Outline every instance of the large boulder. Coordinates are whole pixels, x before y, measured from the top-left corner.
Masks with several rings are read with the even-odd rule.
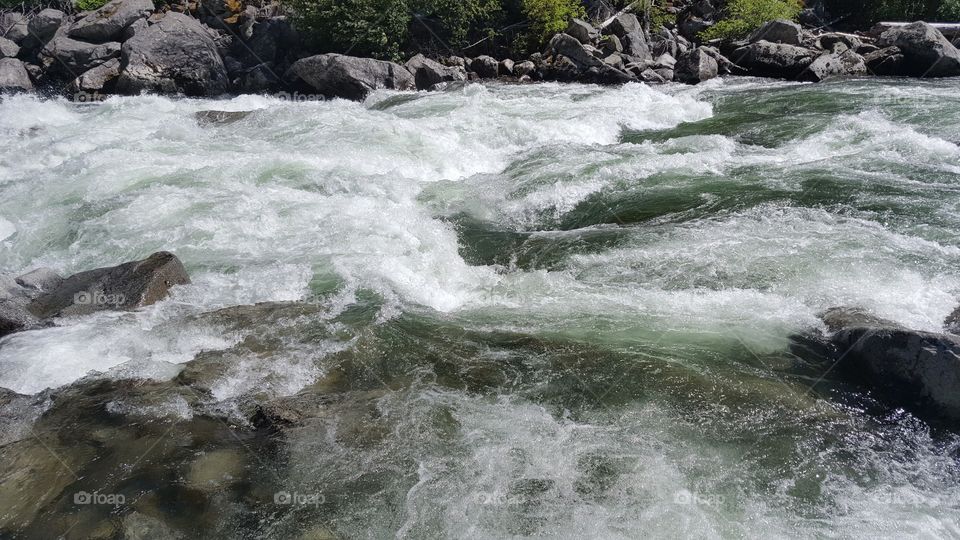
[[[156,23],[138,32],[123,44],[120,76],[117,83],[117,91],[126,94],[137,94],[145,91],[193,96],[213,96],[223,94],[228,90],[229,82],[226,70],[210,31],[194,18],[176,12],[168,12]]]
[[[902,27],[895,27],[883,32],[878,41],[878,45],[882,47],[898,47],[905,58],[903,75],[927,77],[945,77],[960,76],[960,51],[937,29],[924,22],[916,22]]]
[[[733,63],[746,68],[750,75],[788,79],[797,79],[810,65],[818,54],[808,49],[791,45],[775,43],[762,40],[755,43],[736,49],[731,57]]]
[[[555,53],[568,59],[579,69],[583,70],[593,67],[599,67],[603,65],[603,62],[590,53],[577,39],[567,34],[562,33],[554,36],[549,43],[549,48]]]
[[[170,252],[156,252],[144,260],[129,262],[113,267],[100,268],[75,274],[63,280],[58,286],[40,295],[27,306],[30,312],[38,318],[86,314],[103,310],[129,310],[153,304],[165,298],[172,286],[191,283],[189,277],[179,259]]]
[[[76,92],[94,94],[106,93],[111,91],[120,73],[120,60],[115,58],[106,62],[83,73],[70,83],[70,89]]]
[[[640,60],[647,60],[651,58],[651,55],[647,39],[642,26],[636,15],[629,13],[619,15],[612,20],[602,30],[602,34],[612,35],[616,36],[622,44],[623,52]]]
[[[905,57],[901,50],[897,47],[886,47],[882,49],[868,53],[863,56],[865,64],[869,72],[879,76],[894,76],[904,72]]]
[[[18,54],[21,48],[16,43],[6,38],[0,37],[0,58],[15,58]]]
[[[33,90],[33,85],[27,72],[22,62],[14,58],[0,58],[0,93],[13,92],[27,92]]]
[[[829,340],[839,372],[849,379],[866,386],[892,405],[906,407],[921,414],[943,417],[953,421],[960,420],[960,336],[911,330],[892,322],[879,319],[855,310],[833,309],[823,315],[823,319],[830,331]]]
[[[75,23],[69,31],[70,37],[95,42],[120,41],[125,29],[136,20],[146,17],[155,10],[152,0],[112,0],[100,8],[90,13]]]
[[[578,18],[574,18],[567,27],[565,33],[572,36],[582,43],[587,44],[595,40],[598,35],[597,30],[589,23]]]
[[[785,19],[780,19],[771,21],[765,23],[752,34],[749,38],[749,43],[755,43],[762,40],[774,43],[780,43],[798,46],[802,43],[802,30],[799,24]]]
[[[676,80],[688,84],[696,84],[717,77],[718,73],[718,63],[714,57],[701,48],[697,48],[681,55],[676,61],[674,68]]]
[[[68,19],[67,15],[63,12],[55,9],[46,8],[35,15],[30,19],[28,26],[31,36],[42,43],[46,43]]]
[[[499,73],[499,62],[494,58],[486,55],[482,55],[473,59],[470,65],[470,69],[483,79],[492,79],[498,77]]]
[[[0,14],[0,36],[4,37],[18,44],[29,36],[28,19],[20,12],[12,11]]]
[[[413,74],[417,89],[422,90],[428,90],[440,83],[466,80],[466,73],[461,69],[444,66],[437,62],[427,58],[423,54],[418,54],[409,60],[405,65],[406,69]]]
[[[380,88],[400,90],[411,90],[416,88],[414,76],[404,67],[392,62],[334,54],[323,54],[300,59],[292,65],[287,75],[287,79],[299,79],[324,96],[355,100],[362,100],[371,92]]]
[[[863,58],[852,50],[847,50],[840,53],[825,53],[812,62],[808,69],[803,72],[799,78],[806,81],[819,82],[833,76],[855,76],[866,75],[868,71],[867,66]]]
[[[70,38],[61,33],[49,41],[40,53],[41,64],[47,71],[47,75],[57,79],[72,80],[82,73],[102,64],[112,58],[120,57],[121,46],[120,42],[111,42],[95,44]]]

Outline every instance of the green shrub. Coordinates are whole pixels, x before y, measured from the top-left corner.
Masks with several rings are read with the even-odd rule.
[[[566,29],[571,19],[579,17],[585,17],[585,11],[582,4],[579,0],[522,0],[522,9],[529,22],[528,36],[533,43],[541,44],[555,34]]]
[[[405,44],[411,15],[404,0],[291,0],[297,25],[305,34],[313,47],[323,51],[386,59],[399,59],[401,46]]]
[[[960,21],[960,0],[944,0],[937,14],[940,19],[946,21]]]
[[[411,35],[426,33],[435,40],[442,41],[437,45],[459,48],[487,35],[500,24],[504,15],[502,0],[407,0],[414,19],[411,24]],[[412,43],[411,46],[424,45],[421,43]]]
[[[701,33],[701,38],[708,40],[720,38],[725,39],[737,39],[747,36],[766,22],[777,19],[796,20],[802,8],[802,4],[797,0],[731,0],[726,9],[726,16],[716,24]]]
[[[75,5],[77,11],[90,11],[98,9],[107,3],[108,0],[76,0]]]

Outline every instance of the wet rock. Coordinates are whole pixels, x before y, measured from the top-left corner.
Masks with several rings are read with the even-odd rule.
[[[79,273],[66,278],[59,286],[35,299],[27,308],[36,316],[42,318],[85,314],[107,309],[128,310],[150,305],[164,299],[172,286],[191,282],[182,264],[176,256],[168,252],[158,252],[143,260],[125,263],[118,266],[102,268]]]
[[[817,58],[799,78],[806,81],[819,82],[834,76],[852,76],[865,75],[869,72],[863,58],[851,50],[847,50],[841,53],[828,53]]]
[[[499,62],[498,68],[498,72],[500,76],[513,76],[514,72],[515,62],[510,59],[504,59]]]
[[[863,56],[865,64],[870,73],[880,76],[892,76],[905,72],[904,65],[906,61],[906,57],[898,47],[887,47],[876,51],[868,53]]]
[[[125,540],[179,540],[186,537],[159,519],[139,512],[132,512],[123,518],[122,526]]]
[[[750,36],[749,43],[755,43],[762,40],[772,43],[779,43],[798,46],[802,43],[802,29],[798,24],[788,20],[782,19],[766,22]]]
[[[24,65],[21,61],[14,58],[0,58],[0,93],[27,92],[33,90],[33,84]]]
[[[20,51],[20,47],[14,42],[6,38],[0,37],[0,58],[15,58]]]
[[[15,11],[10,11],[0,15],[0,36],[19,44],[29,36],[28,20],[23,14]]]
[[[188,487],[207,492],[218,491],[238,482],[244,476],[244,457],[236,450],[217,450],[210,452],[206,452],[190,463],[185,482]]]
[[[86,71],[71,83],[70,88],[77,92],[96,94],[105,93],[111,91],[120,74],[120,59],[113,58],[96,67]]]
[[[60,285],[63,281],[63,277],[51,268],[38,268],[16,278],[15,282],[20,286],[38,293],[54,289]]]
[[[660,84],[664,83],[669,80],[653,69],[647,68],[639,73],[638,78],[646,83],[653,84]],[[670,80],[672,80],[672,76]]]
[[[773,43],[762,40],[736,50],[731,58],[734,63],[747,69],[750,75],[788,79],[793,80],[800,76],[814,60],[816,54],[808,49],[791,45]]]
[[[944,324],[947,331],[956,334],[960,334],[960,307],[959,307],[947,317]]]
[[[892,28],[882,33],[877,44],[882,47],[898,47],[905,58],[902,75],[907,75],[925,77],[950,77],[960,75],[960,51],[935,28],[924,22],[916,22],[905,26]]]
[[[418,54],[409,60],[404,66],[413,74],[417,90],[428,90],[440,83],[466,80],[466,73],[463,69],[445,66],[437,62],[427,58],[423,54]]]
[[[528,60],[517,64],[514,67],[514,75],[518,77],[526,76],[532,74],[536,70],[536,66],[533,62]]]
[[[587,22],[577,18],[574,18],[567,27],[565,33],[575,38],[583,44],[588,44],[595,40],[599,33],[592,25]]]
[[[0,300],[0,337],[13,333],[40,327],[40,321],[28,310],[26,301],[12,299],[7,300]]]
[[[213,96],[222,94],[228,90],[229,80],[216,44],[210,34],[209,29],[191,17],[178,13],[168,12],[156,23],[137,33],[123,44],[122,51],[121,73],[117,85],[117,91],[124,94],[138,94],[145,91],[193,96]]]
[[[713,57],[700,48],[698,48],[681,55],[676,63],[675,70],[675,76],[678,81],[688,84],[696,84],[717,77],[718,73],[718,63]]]
[[[482,55],[473,59],[470,65],[470,69],[484,79],[492,79],[497,77],[499,72],[499,62],[490,56]]]
[[[153,0],[112,0],[103,6],[87,15],[75,23],[68,32],[70,37],[98,43],[121,40],[125,29],[136,20],[148,17],[154,10]]]
[[[228,111],[206,110],[196,112],[194,115],[199,125],[203,126],[212,125],[221,125],[230,124],[241,120],[250,115],[252,111]]]
[[[823,319],[832,333],[829,337],[837,367],[843,375],[852,381],[866,386],[892,405],[906,407],[920,414],[941,417],[954,422],[960,420],[960,337],[951,335],[910,330],[898,324],[875,317],[857,310],[833,309],[823,315]]]
[[[370,93],[379,88],[402,90],[411,90],[416,88],[414,76],[404,67],[394,63],[366,58],[359,58],[335,54],[322,54],[301,59],[294,63],[285,77],[291,80],[301,80],[318,92],[326,96],[354,100],[362,100]]]
[[[32,37],[38,39],[41,43],[46,43],[68,19],[67,15],[64,12],[54,9],[47,8],[34,15],[30,20],[28,25],[29,31]]]

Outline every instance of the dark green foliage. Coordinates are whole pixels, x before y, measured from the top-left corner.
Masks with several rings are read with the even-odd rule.
[[[725,39],[738,39],[746,36],[766,22],[777,19],[795,20],[803,7],[798,0],[732,0],[728,5],[723,19],[702,33],[702,38],[708,40],[720,38]]]
[[[944,20],[960,17],[960,2],[956,0],[825,0],[825,6],[832,17],[838,19],[838,26],[849,28],[868,28],[879,21],[901,21],[910,22],[918,20]]]

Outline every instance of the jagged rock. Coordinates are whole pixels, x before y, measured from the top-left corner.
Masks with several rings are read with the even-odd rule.
[[[206,27],[191,17],[176,12],[168,12],[154,24],[137,33],[123,44],[120,76],[117,83],[117,91],[124,94],[137,94],[146,91],[174,94],[181,93],[190,96],[212,96],[222,94],[228,90],[229,79],[216,45]]]
[[[909,330],[900,325],[853,310],[833,309],[822,316],[832,334],[830,340],[839,370],[847,377],[870,388],[891,404],[910,408],[922,414],[931,414],[955,421],[960,420],[960,338],[951,335]]]
[[[528,60],[517,64],[514,67],[514,75],[518,77],[528,76],[536,70],[536,66],[533,62]]]
[[[898,47],[887,47],[864,55],[864,61],[869,72],[879,76],[892,76],[905,72],[904,64],[906,60],[905,56]]]
[[[29,36],[28,19],[21,13],[12,11],[0,15],[0,36],[4,37],[18,44]]]
[[[635,15],[630,13],[618,15],[607,26],[602,29],[602,34],[610,34],[618,37],[622,44],[623,52],[642,60],[651,58],[650,52],[646,37],[641,24]]]
[[[698,48],[681,55],[677,61],[674,69],[676,79],[681,82],[688,84],[696,84],[717,77],[718,73],[718,63],[712,56],[700,48]]]
[[[19,54],[20,48],[16,43],[6,38],[0,37],[0,58],[14,58]]]
[[[438,84],[445,82],[462,81],[466,80],[466,73],[461,69],[444,66],[439,63],[427,58],[423,54],[418,54],[408,61],[405,66],[413,75],[417,89],[422,90],[428,90]]]
[[[651,84],[661,84],[667,82],[667,80],[655,70],[649,68],[644,70],[639,74],[638,78],[644,82]]]
[[[554,52],[570,60],[576,68],[583,70],[593,67],[598,67],[602,65],[602,62],[594,56],[577,40],[571,36],[562,33],[554,36],[551,40],[549,46]]]
[[[600,47],[604,54],[608,55],[623,52],[623,46],[620,40],[617,36],[611,34],[611,35],[604,36],[600,43]]]
[[[721,74],[744,74],[746,70],[734,63],[726,57],[715,47],[702,46],[701,48],[704,52],[712,57],[717,61],[719,72]]]
[[[780,78],[793,80],[800,76],[814,60],[815,53],[808,49],[786,44],[776,44],[761,40],[736,50],[731,59],[734,63],[747,69],[750,75]]]
[[[51,290],[62,284],[64,278],[51,268],[38,268],[16,278],[16,283],[22,287],[32,291],[42,292]]]
[[[354,100],[362,100],[371,92],[379,88],[385,88],[399,90],[411,90],[416,88],[415,80],[412,74],[404,67],[394,63],[366,58],[359,58],[335,54],[324,54],[309,57],[299,60],[292,65],[285,78],[301,80],[318,92],[328,97],[335,97]]]
[[[749,43],[755,43],[762,40],[773,43],[779,43],[798,46],[802,43],[802,30],[799,25],[791,21],[783,19],[779,19],[765,23],[750,36]]]
[[[947,40],[940,31],[924,22],[916,22],[905,26],[892,28],[882,33],[877,44],[882,47],[898,47],[906,59],[902,66],[904,70],[901,74],[906,75],[926,77],[945,77],[960,76],[960,51]]]
[[[118,41],[122,38],[124,30],[132,23],[138,19],[145,18],[155,10],[152,0],[112,0],[76,22],[69,30],[69,37],[95,42],[101,42]]]
[[[102,64],[110,59],[119,57],[122,45],[118,42],[94,44],[76,40],[61,34],[50,40],[40,53],[41,64],[47,71],[47,75],[57,79],[71,80],[91,69]]]
[[[45,43],[54,36],[58,29],[66,22],[68,17],[64,12],[54,9],[47,8],[41,11],[32,17],[28,23],[28,27],[31,37],[38,39],[41,43]]]
[[[139,32],[147,28],[149,25],[148,19],[142,18],[136,20],[125,28],[122,35],[122,41],[126,41],[135,36]]]
[[[498,68],[498,72],[500,76],[513,76],[515,64],[513,60],[509,59],[504,59],[499,62]]]
[[[603,59],[603,63],[609,66],[619,70],[624,70],[625,64],[621,55],[617,53],[614,53]]]
[[[960,334],[960,307],[959,307],[949,315],[944,324],[947,331],[956,334]]]
[[[33,85],[23,63],[15,58],[0,58],[0,93],[15,92],[27,92],[33,90]]]
[[[584,44],[591,43],[597,36],[599,34],[595,28],[587,22],[577,18],[574,18],[567,27],[565,33],[572,36],[582,43]]]
[[[8,299],[6,300],[0,300],[0,337],[40,326],[39,319],[29,312],[26,306],[26,301],[15,299]]]
[[[70,88],[76,92],[93,93],[101,93],[110,91],[118,78],[120,73],[120,59],[114,58],[85,72],[78,77],[71,83]]]
[[[190,283],[190,279],[178,258],[170,252],[157,252],[143,260],[125,263],[118,266],[102,268],[83,272],[68,277],[56,288],[40,296],[28,305],[29,311],[39,318],[85,314],[107,309],[128,310],[153,304],[165,298],[172,286]]]
[[[492,79],[498,77],[499,68],[499,64],[497,60],[489,56],[482,55],[473,59],[470,65],[472,71],[476,73],[483,79]]]
[[[847,76],[866,75],[868,71],[863,57],[850,50],[839,53],[825,53],[812,62],[799,78],[806,81],[819,82],[829,77],[836,76]]]

